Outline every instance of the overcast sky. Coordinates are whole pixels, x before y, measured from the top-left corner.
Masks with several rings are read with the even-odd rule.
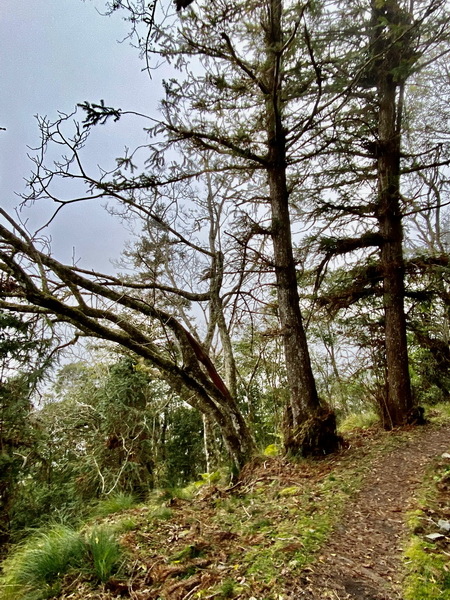
[[[157,82],[162,73],[150,81],[136,50],[126,41],[119,43],[128,34],[129,26],[118,12],[108,18],[98,13],[105,8],[101,0],[0,0],[0,70],[2,81],[0,96],[0,127],[5,127],[7,131],[0,131],[0,202],[2,207],[10,208],[18,203],[17,193],[22,193],[33,166],[26,154],[40,142],[35,115],[56,119],[59,111],[71,113],[78,102],[105,100],[107,105],[154,115],[161,92]],[[107,217],[100,207],[91,204],[66,208],[52,227],[53,248],[59,258],[69,263],[74,252],[83,267],[108,268],[110,258],[117,258],[127,236],[122,227]],[[129,122],[105,126],[89,149],[89,159],[93,164],[102,164],[110,158],[121,155],[124,146],[133,147],[146,139],[141,132],[142,124]],[[30,223],[35,224],[44,214],[43,207],[36,206],[30,209]]]

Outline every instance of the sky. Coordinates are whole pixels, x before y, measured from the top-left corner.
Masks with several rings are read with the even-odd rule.
[[[34,167],[28,156],[39,143],[39,132],[35,115],[46,116],[51,120],[58,118],[58,112],[71,113],[79,102],[98,102],[101,98],[109,106],[155,115],[161,92],[158,84],[161,74],[150,80],[138,52],[125,38],[130,29],[120,12],[108,17],[100,14],[105,8],[105,2],[98,0],[0,0],[0,126],[7,130],[0,132],[0,205],[10,210],[20,202],[17,194],[26,192],[26,181]],[[117,259],[129,234],[121,224],[107,215],[99,204],[91,203],[64,208],[51,228],[52,248],[56,258],[71,263],[74,256],[81,267],[112,271],[111,259]],[[92,143],[87,145],[87,159],[92,165],[111,164],[114,157],[121,156],[125,146],[132,148],[145,140],[141,122],[126,120],[96,129]],[[38,203],[21,213],[31,229],[46,219],[47,209]]]

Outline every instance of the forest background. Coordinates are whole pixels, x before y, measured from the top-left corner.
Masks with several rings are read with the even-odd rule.
[[[448,6],[436,0],[405,5],[397,1],[281,3],[277,1],[234,3],[216,1],[194,4],[174,15],[174,7],[115,1],[106,7],[111,12],[122,11],[130,26],[130,40],[137,48],[149,73],[162,60],[174,73],[163,82],[158,116],[112,107],[99,98],[80,102],[75,114],[39,119],[41,139],[23,203],[33,209],[53,204],[52,216],[34,230],[1,208],[0,238],[2,360],[0,441],[1,445],[0,513],[2,543],[53,517],[69,518],[91,502],[124,491],[141,498],[156,486],[179,486],[203,474],[227,467],[234,475],[259,451],[312,457],[336,451],[342,443],[335,422],[353,412],[375,411],[386,429],[423,422],[423,406],[449,399],[449,211]],[[135,233],[113,275],[60,262],[51,253],[51,228],[67,204],[96,202]],[[113,168],[85,162],[85,149],[100,128],[110,131],[128,119],[143,121],[143,143],[118,157]],[[90,360],[67,363],[62,353],[82,341]]]

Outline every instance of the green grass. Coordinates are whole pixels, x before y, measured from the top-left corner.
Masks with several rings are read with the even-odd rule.
[[[221,585],[219,589],[219,598],[223,599],[230,598],[234,597],[238,590],[237,584],[234,580],[230,579],[226,579]]]
[[[99,501],[95,506],[93,510],[93,516],[105,517],[112,514],[128,510],[137,506],[137,500],[133,495],[125,493],[117,493]]]
[[[340,433],[345,433],[355,429],[367,429],[379,423],[380,421],[379,416],[373,411],[365,411],[358,413],[353,413],[344,418],[339,424],[338,429]]]
[[[0,600],[42,600],[56,596],[61,590],[79,600],[97,590],[117,572],[121,578],[129,576],[144,581],[147,565],[157,561],[162,567],[151,586],[152,593],[164,596],[166,583],[165,569],[181,582],[201,571],[211,575],[192,596],[193,600],[211,597],[218,600],[237,597],[276,600],[289,589],[326,543],[349,501],[360,488],[374,458],[405,443],[411,435],[409,431],[386,435],[380,430],[379,435],[371,436],[365,446],[322,461],[302,459],[301,463],[289,463],[285,459],[265,457],[261,465],[257,464],[254,474],[231,494],[214,486],[190,500],[177,490],[165,490],[153,493],[150,498],[153,503],[128,513],[129,503],[120,501],[124,514],[105,518],[106,525],[86,526],[81,532],[70,531],[77,541],[81,540],[84,549],[79,560],[68,559],[48,570],[49,576],[39,576],[30,586],[27,577],[18,575],[31,553],[25,551],[28,541],[9,557],[9,565],[15,565],[16,571],[7,565],[3,582],[10,584],[8,590],[0,592]],[[405,587],[405,600],[450,600],[442,560],[433,551],[434,546],[422,546],[423,541],[417,535],[423,523],[422,514],[416,510],[410,517],[411,544],[406,557],[409,573]],[[117,536],[126,533],[123,542],[131,552],[122,556]],[[441,478],[441,473],[433,472],[430,481]]]
[[[450,578],[448,550],[438,543],[432,543],[425,538],[427,531],[436,532],[436,526],[432,524],[439,519],[439,511],[448,503],[445,496],[443,500],[439,498],[438,484],[444,477],[448,478],[450,471],[450,462],[441,460],[434,463],[427,473],[419,493],[418,503],[422,507],[409,513],[407,523],[409,534],[405,552],[405,560],[406,572],[403,584],[403,594],[405,600],[450,600]],[[428,516],[432,510],[433,520]]]
[[[149,497],[152,502],[154,499],[156,504],[162,504],[175,499],[190,501],[192,498],[192,492],[187,488],[164,488],[158,491]]]
[[[0,600],[42,600],[55,597],[59,594],[64,576],[69,572],[84,573],[87,578],[106,583],[111,575],[118,572],[122,558],[122,553],[114,534],[114,529],[104,527],[91,530],[84,534],[65,526],[59,525],[40,532],[28,538],[11,553],[3,564],[3,575],[0,581]]]
[[[188,545],[175,554],[174,556],[170,558],[171,562],[177,563],[192,559],[197,558],[203,555],[203,551],[195,545]]]
[[[404,594],[404,600],[450,600],[450,572],[447,571],[448,565],[448,557],[437,551],[435,545],[425,542],[420,536],[413,536],[405,553],[405,557],[407,562],[408,574],[405,581]]]
[[[135,530],[138,526],[137,520],[133,518],[125,516],[114,522],[111,526],[112,531],[117,535]]]
[[[43,598],[50,598],[59,592],[59,579],[72,568],[80,568],[86,561],[86,548],[83,539],[77,531],[65,526],[55,526],[47,531],[43,531],[33,536],[20,545],[16,551],[7,558],[3,565],[4,576],[1,581],[0,590],[0,600],[39,600]]]
[[[302,487],[296,486],[273,489],[265,488],[264,499],[262,503],[259,492],[255,489],[254,496],[246,499],[247,506],[242,508],[242,512],[238,509],[231,515],[235,523],[233,529],[254,537],[244,554],[235,558],[237,564],[245,567],[245,577],[250,586],[260,587],[261,582],[272,587],[278,579],[281,571],[287,576],[297,577],[303,568],[312,562],[315,556],[327,539],[345,507],[347,501],[361,485],[363,473],[358,466],[342,471],[339,479],[330,474],[320,482],[310,485],[306,480]],[[247,514],[245,528],[235,521]],[[228,518],[228,526],[232,525]]]
[[[173,516],[173,512],[170,508],[164,507],[155,507],[149,514],[149,519],[154,520],[170,520]]]
[[[111,528],[101,527],[95,528],[86,535],[86,544],[91,564],[96,578],[103,583],[107,581],[114,574],[118,572],[122,559],[122,551]]]
[[[437,424],[444,424],[450,422],[450,401],[445,402],[441,402],[436,404],[424,406],[425,410],[425,417],[431,421]]]

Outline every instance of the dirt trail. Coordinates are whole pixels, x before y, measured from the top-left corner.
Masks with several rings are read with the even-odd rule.
[[[305,572],[299,588],[292,597],[300,600],[397,600],[402,598],[399,588],[402,572],[402,540],[405,530],[405,513],[413,506],[414,494],[422,480],[425,469],[430,460],[450,449],[450,426],[438,428],[427,426],[411,433],[411,439],[406,445],[378,458],[366,479],[362,490],[348,507],[338,527],[310,570]]]

